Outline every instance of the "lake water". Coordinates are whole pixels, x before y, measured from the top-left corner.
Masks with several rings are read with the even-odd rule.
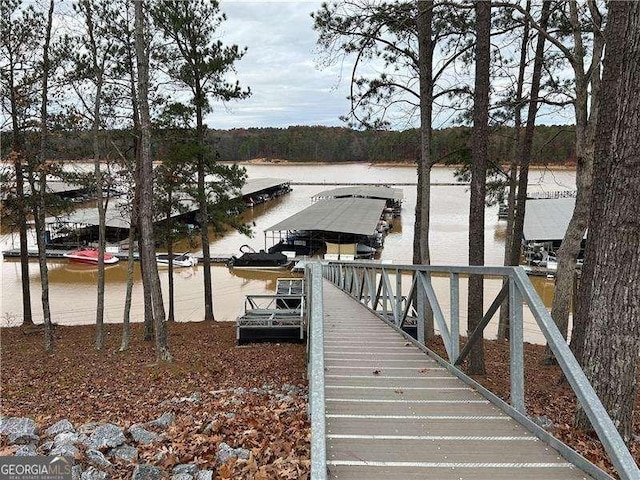
[[[335,186],[321,184],[336,182],[358,182],[384,184],[416,182],[416,168],[407,166],[387,167],[362,164],[345,164],[336,166],[297,164],[247,164],[249,178],[271,177],[288,179],[294,182],[312,182],[318,185],[293,186],[292,192],[246,212],[245,221],[255,222],[253,238],[231,232],[211,242],[211,253],[237,254],[240,246],[246,243],[256,249],[265,247],[264,229],[309,206],[313,195]],[[468,222],[469,192],[466,186],[433,186],[432,191],[431,232],[431,256],[433,265],[466,265],[468,256]],[[62,324],[89,324],[94,322],[96,301],[96,271],[90,267],[69,265],[66,260],[49,260],[51,309],[54,322]],[[254,272],[232,272],[223,265],[212,267],[214,291],[214,312],[217,320],[233,321],[243,311],[245,295],[273,292],[280,273]],[[416,194],[415,186],[403,186],[404,200],[401,217],[394,219],[394,226],[386,239],[381,259],[397,264],[411,264]],[[197,321],[203,318],[202,281],[202,266],[175,271],[176,317],[177,321]],[[2,292],[0,300],[0,325],[19,324],[21,319],[20,263],[14,260],[0,260],[0,271],[2,275]],[[116,324],[122,321],[126,280],[126,262],[121,262],[105,271],[107,280],[105,321]],[[497,219],[497,205],[486,209],[485,225],[486,265],[502,265],[506,221]],[[575,171],[539,169],[530,174],[530,191],[553,191],[575,188]],[[32,261],[30,271],[32,302],[35,320],[41,320],[39,272],[37,262]],[[141,321],[143,311],[142,288],[139,270],[136,265],[132,312],[132,321]],[[546,305],[550,306],[553,292],[553,281],[535,277],[534,282]],[[454,181],[452,168],[435,167],[432,174],[432,183],[449,183]],[[1,249],[18,247],[18,235],[4,232],[0,240]],[[486,301],[490,303],[500,287],[499,281],[488,281]],[[540,341],[531,319],[527,317],[526,336],[529,341]],[[466,295],[461,291],[461,316],[464,321]],[[160,274],[166,294],[168,273],[161,269]],[[436,288],[446,294],[446,282],[436,282]]]

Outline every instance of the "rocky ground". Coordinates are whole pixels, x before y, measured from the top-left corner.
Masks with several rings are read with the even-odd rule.
[[[132,348],[128,353],[118,353],[120,326],[107,325],[107,346],[99,353],[93,349],[93,326],[57,327],[56,351],[51,355],[44,354],[41,335],[25,335],[19,328],[1,329],[2,419],[0,423],[0,455],[17,454],[73,455],[76,459],[75,477],[90,480],[126,478],[144,479],[169,478],[176,480],[241,478],[252,479],[304,479],[309,473],[309,431],[303,345],[290,344],[261,344],[239,347],[235,346],[235,330],[232,324],[187,323],[170,325],[170,347],[176,361],[170,365],[154,365],[153,345],[141,340],[141,325],[134,325]]]

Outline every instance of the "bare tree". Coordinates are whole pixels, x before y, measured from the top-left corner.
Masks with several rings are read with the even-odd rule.
[[[536,118],[540,101],[539,97],[544,59],[546,36],[538,31],[536,44],[535,55],[528,108],[526,125],[523,137],[517,143],[519,149],[519,171],[516,192],[514,200],[514,212],[512,221],[507,235],[508,239],[505,249],[505,258],[509,257],[507,265],[516,265],[520,264],[521,248],[520,240],[522,237],[526,207],[528,176],[532,155]],[[539,28],[546,32],[551,12],[551,2],[543,0]],[[506,338],[508,325],[501,317],[502,321],[499,330],[499,338]]]
[[[34,91],[38,76],[32,73],[34,68],[32,56],[40,40],[39,35],[43,28],[43,20],[32,7],[23,7],[21,0],[7,0],[0,3],[0,51],[1,73],[0,78],[4,91],[8,93],[8,105],[4,94],[2,104],[3,110],[7,111],[11,119],[12,137],[12,160],[15,172],[15,194],[12,202],[8,202],[11,207],[13,221],[18,225],[19,235],[22,295],[23,325],[33,325],[30,293],[27,224],[27,203],[24,189],[25,175],[23,163],[25,146],[24,133],[28,119],[26,106],[34,103]]]
[[[160,282],[155,257],[155,244],[153,230],[153,168],[151,154],[151,123],[149,107],[149,57],[145,34],[146,30],[145,26],[146,22],[143,7],[143,0],[135,0],[135,37],[138,93],[137,97],[139,102],[141,139],[140,144],[140,161],[141,165],[140,188],[140,209],[139,214],[141,233],[141,249],[144,253],[142,260],[148,281],[151,285],[156,355],[158,361],[173,361],[169,350],[164,314],[161,292],[159,286]]]
[[[469,265],[484,265],[484,241],[486,182],[486,176],[488,152],[488,136],[490,69],[491,53],[490,49],[491,29],[491,2],[476,1],[475,6],[476,13],[475,84],[473,117],[472,162],[471,196],[469,218]],[[483,318],[483,277],[479,275],[470,275],[469,279],[468,304],[468,331],[469,337]],[[470,354],[468,371],[472,374],[485,374],[483,343],[479,340],[473,348]]]
[[[233,70],[235,62],[241,59],[245,52],[236,45],[226,46],[218,39],[214,38],[217,29],[226,17],[220,11],[219,2],[202,0],[174,1],[157,2],[152,10],[155,23],[169,42],[165,52],[160,52],[172,80],[188,90],[192,97],[190,103],[196,123],[195,132],[197,149],[195,157],[197,187],[196,191],[203,257],[203,267],[205,320],[214,320],[211,262],[209,246],[209,229],[215,222],[215,217],[225,212],[214,212],[211,203],[218,200],[211,193],[212,184],[207,185],[206,176],[214,174],[221,180],[220,185],[224,184],[224,177],[231,178],[237,173],[230,169],[226,169],[215,161],[215,157],[208,152],[205,143],[205,130],[204,115],[210,108],[210,99],[226,101],[246,98],[251,92],[241,88],[238,82],[233,83],[225,80],[225,75]]]
[[[48,100],[49,78],[51,69],[50,54],[51,35],[54,9],[54,0],[50,0],[45,30],[44,43],[42,49],[41,76],[42,74],[41,91],[40,130],[40,147],[37,164],[39,178],[36,187],[36,182],[34,168],[29,167],[29,175],[32,197],[37,241],[41,288],[41,298],[45,331],[45,348],[48,352],[54,349],[54,340],[49,297],[49,286],[45,232],[46,193],[47,177],[48,170],[46,166],[47,162],[46,153],[48,130]]]
[[[607,49],[605,55],[596,139],[594,187],[584,268],[579,295],[578,317],[585,328],[584,344],[581,349],[585,372],[625,441],[629,442],[633,435],[633,413],[637,390],[638,351],[640,347],[640,217],[637,212],[640,207],[640,46],[640,2],[611,2],[607,30]],[[585,412],[579,412],[577,419],[579,426],[588,427]]]

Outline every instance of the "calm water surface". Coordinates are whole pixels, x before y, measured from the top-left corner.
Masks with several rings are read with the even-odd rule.
[[[211,242],[211,253],[236,254],[241,245],[247,244],[257,249],[272,245],[270,239],[265,239],[264,229],[311,205],[311,197],[323,190],[336,187],[321,184],[330,182],[404,183],[417,181],[415,167],[384,167],[361,164],[346,164],[338,166],[277,164],[273,165],[251,164],[246,166],[250,178],[272,177],[289,179],[294,182],[315,182],[319,185],[293,187],[292,193],[256,207],[245,214],[245,221],[255,224],[252,238],[231,231]],[[468,188],[463,186],[434,186],[432,192],[431,231],[430,235],[432,263],[436,265],[467,265],[467,250],[469,195]],[[61,324],[87,324],[94,322],[96,302],[96,269],[89,266],[70,265],[65,261],[51,260],[49,264],[51,307],[54,321]],[[273,292],[280,273],[254,272],[231,272],[224,266],[213,266],[214,304],[216,319],[232,321],[243,311],[245,295]],[[381,259],[397,264],[411,263],[416,194],[414,186],[403,186],[404,200],[401,218],[395,220],[394,227],[386,239]],[[176,317],[177,321],[197,321],[203,317],[202,292],[202,266],[186,269],[177,269],[175,275]],[[21,320],[20,264],[13,260],[0,260],[0,270],[2,277],[2,293],[0,299],[0,324],[18,324]],[[121,323],[126,283],[126,261],[106,270],[106,322]],[[497,206],[487,208],[485,222],[486,265],[502,265],[506,222],[497,220]],[[575,188],[575,171],[535,170],[530,175],[530,191],[551,191]],[[140,272],[136,264],[132,312],[133,321],[142,321],[143,308]],[[39,307],[40,285],[37,263],[32,262],[30,272],[35,320],[43,318]],[[552,304],[553,282],[539,277],[533,280],[546,305]],[[432,182],[453,182],[453,169],[440,167],[433,170]],[[18,236],[3,232],[0,243],[2,249],[18,247]],[[443,310],[447,313],[448,284],[445,280],[437,280],[436,286],[444,301]],[[498,281],[488,281],[486,303],[490,303],[500,287]],[[536,328],[529,317],[525,328],[529,341],[539,341]],[[461,316],[464,320],[466,295],[461,291]],[[161,280],[167,291],[167,271],[160,270]],[[188,248],[183,244],[176,249]]]

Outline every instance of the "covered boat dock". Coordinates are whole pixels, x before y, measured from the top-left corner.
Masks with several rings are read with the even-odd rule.
[[[542,249],[552,253],[557,251],[561,244],[572,216],[575,205],[575,198],[553,198],[549,199],[527,199],[523,230],[523,241],[525,257],[529,257]],[[581,249],[583,252],[585,245],[586,233],[582,242]]]
[[[323,191],[312,197],[312,201],[329,199],[350,198],[380,199],[385,200],[387,208],[393,208],[394,217],[400,215],[401,205],[404,198],[402,189],[398,188],[393,188],[385,186],[364,186],[350,186],[337,188]]]
[[[262,203],[274,198],[285,194],[291,192],[290,180],[274,178],[259,178],[255,179],[248,179],[241,190],[241,195],[247,206],[251,206]]]
[[[313,204],[303,210],[265,230],[265,248],[267,243],[268,231],[272,234],[271,238],[274,245],[268,251],[293,251],[297,255],[308,255],[324,246],[324,241],[339,244],[353,244],[362,243],[368,245],[375,241],[378,236],[377,228],[386,205],[386,200],[364,198],[348,197],[327,199]]]

